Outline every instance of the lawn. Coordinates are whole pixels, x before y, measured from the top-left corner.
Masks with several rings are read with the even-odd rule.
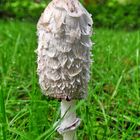
[[[103,29],[95,29],[95,33],[92,38],[94,40],[95,44],[92,50],[94,62],[91,67],[91,79],[89,83],[89,94],[87,99],[79,101],[77,107],[77,114],[81,117],[82,121],[77,133],[79,140],[140,140],[140,65],[140,31],[129,32],[112,30],[101,28]],[[37,47],[36,27],[35,23],[24,21],[1,21],[0,22],[0,140],[57,140],[61,138],[53,129],[53,123],[58,120],[60,111],[59,108],[60,102],[53,100],[51,100],[44,96],[42,94],[38,84],[38,78],[36,72],[36,55],[34,51]]]

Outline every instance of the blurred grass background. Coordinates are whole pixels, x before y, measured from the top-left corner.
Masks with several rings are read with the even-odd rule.
[[[96,43],[92,50],[94,62],[91,67],[91,79],[89,83],[89,95],[87,99],[78,102],[77,109],[78,117],[79,115],[83,121],[78,130],[78,140],[140,140],[140,57],[140,2],[137,0],[83,0],[82,2],[88,11],[92,13],[94,21],[94,34],[91,39]],[[20,1],[16,0],[1,0],[0,3],[0,140],[59,140],[62,138],[54,131],[53,126],[54,122],[58,120],[60,111],[59,108],[59,102],[49,99],[42,95],[38,82],[38,78],[36,74],[36,55],[34,51],[37,47],[36,24],[41,13],[49,1],[45,0],[24,0]]]

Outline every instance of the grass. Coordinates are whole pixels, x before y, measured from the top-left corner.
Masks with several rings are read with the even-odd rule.
[[[77,109],[78,117],[79,115],[83,121],[78,130],[78,140],[140,140],[140,62],[140,31],[129,32],[104,29],[96,29],[95,34],[92,38],[96,44],[92,51],[94,55],[94,62],[91,67],[91,80],[89,84],[89,94],[87,99],[78,102]],[[8,21],[6,22],[1,20],[0,23],[0,140],[56,140],[61,138],[54,130],[52,126],[59,117],[60,110],[59,109],[59,102],[54,100],[50,100],[41,93],[38,83],[38,79],[36,73],[36,55],[34,52],[37,46],[36,28],[34,23],[22,21]]]

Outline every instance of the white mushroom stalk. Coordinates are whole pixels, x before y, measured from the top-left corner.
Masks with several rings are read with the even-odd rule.
[[[92,45],[90,38],[92,31],[92,24],[93,24],[91,16],[81,4],[78,0],[52,0],[45,10],[41,16],[37,25],[38,35],[38,47],[37,51],[38,59],[37,58],[38,67],[39,83],[44,94],[50,97],[62,100],[61,105],[61,112],[62,122],[58,128],[58,132],[63,135],[64,140],[76,140],[76,136],[75,131],[77,127],[78,127],[80,123],[80,119],[76,117],[76,112],[74,109],[76,105],[76,100],[84,99],[87,95],[87,88],[89,77],[89,69],[91,61],[90,58],[90,49]]]
[[[57,130],[58,130],[59,133],[63,135],[63,139],[66,140],[76,140],[76,130],[75,132],[76,128],[80,125],[80,119],[78,118],[76,118],[76,113],[75,109],[76,101],[74,100],[70,101],[62,100],[61,105],[61,118],[63,118],[61,123]]]

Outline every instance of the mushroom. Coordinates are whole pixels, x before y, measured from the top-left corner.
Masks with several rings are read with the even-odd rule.
[[[61,100],[61,116],[62,120],[60,124],[57,129],[59,133],[63,135],[63,140],[75,140],[76,136],[75,132],[80,123],[80,119],[76,117],[75,107],[76,105],[76,100],[84,99],[87,95],[87,89],[89,78],[89,69],[91,61],[90,58],[90,49],[92,45],[90,38],[92,34],[92,26],[93,22],[91,16],[81,4],[78,0],[52,0],[42,14],[39,20],[37,25],[38,41],[37,56],[38,56],[37,60],[38,66],[37,70],[39,77],[39,83],[44,94],[50,97],[55,98]]]

